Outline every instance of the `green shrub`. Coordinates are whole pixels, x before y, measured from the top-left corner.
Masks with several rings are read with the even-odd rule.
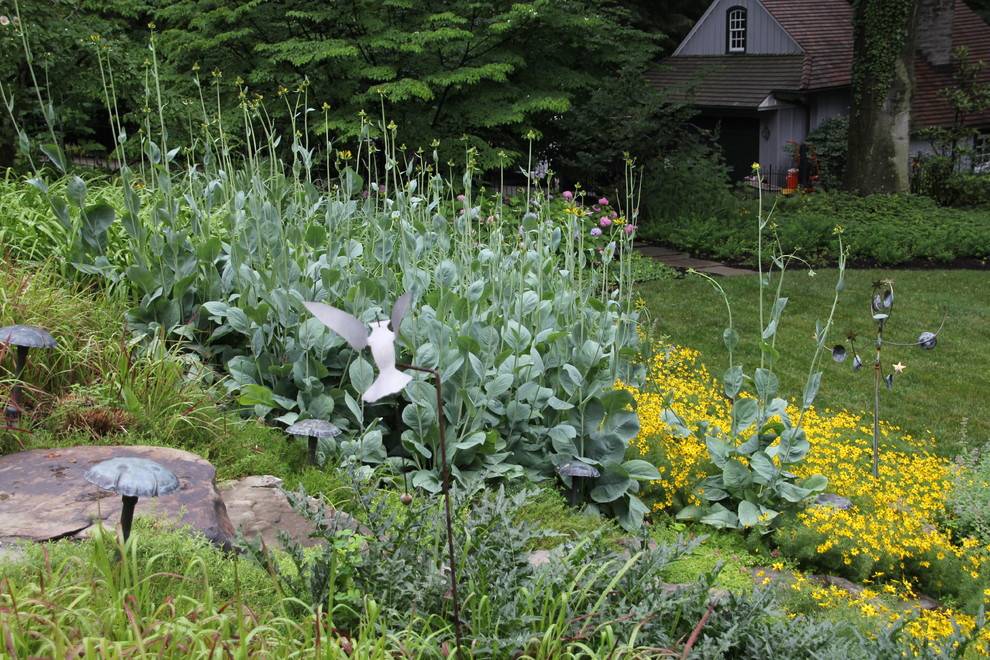
[[[957,460],[957,469],[954,476],[953,488],[949,498],[949,508],[951,515],[949,524],[960,536],[971,536],[977,538],[984,544],[990,544],[990,443],[979,449],[975,449],[960,456]]]
[[[842,186],[848,149],[847,139],[848,135],[848,117],[838,116],[825,121],[807,135],[806,141],[812,149],[818,164],[819,183],[827,190],[838,189]]]
[[[844,228],[844,241],[848,248],[850,263],[862,266],[892,266],[904,264],[948,264],[958,260],[985,260],[990,258],[990,222],[983,211],[939,207],[932,199],[915,195],[878,195],[859,197],[844,192],[808,194],[779,200],[773,218],[784,252],[795,251],[814,265],[834,264],[837,259],[837,241],[832,229],[838,224]],[[692,253],[755,266],[752,217],[744,206],[739,206],[735,212],[719,218],[696,217],[680,219],[665,236],[668,243]]]

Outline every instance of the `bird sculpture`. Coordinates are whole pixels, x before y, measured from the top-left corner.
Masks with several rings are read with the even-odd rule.
[[[407,292],[397,299],[392,310],[390,319],[371,323],[370,332],[367,324],[343,310],[319,302],[304,302],[305,307],[320,321],[330,329],[345,339],[356,352],[370,346],[373,358],[379,372],[378,376],[361,397],[365,402],[372,403],[400,391],[413,379],[398,369],[395,363],[395,339],[403,319],[410,308],[411,294]]]

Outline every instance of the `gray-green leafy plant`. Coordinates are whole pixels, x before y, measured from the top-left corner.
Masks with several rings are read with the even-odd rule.
[[[554,222],[538,182],[528,187],[527,210],[520,219],[500,213],[482,219],[477,201],[473,149],[466,150],[467,170],[457,183],[441,177],[438,156],[399,149],[395,124],[364,122],[357,154],[337,152],[326,135],[319,148],[311,143],[304,87],[296,101],[290,145],[284,147],[260,104],[243,99],[244,133],[240,152],[232,148],[219,111],[210,110],[201,96],[202,139],[184,148],[170,144],[157,79],[152,76],[145,124],[138,136],[128,136],[108,94],[108,108],[119,153],[140,153],[140,162],[120,166],[123,207],[88,211],[84,184],[53,192],[39,175],[34,184],[49,196],[56,215],[69,206],[78,210],[79,270],[127,291],[135,302],[126,319],[137,337],[177,343],[227,370],[226,386],[242,405],[260,417],[286,425],[307,417],[330,421],[346,432],[323,449],[340,454],[343,461],[374,465],[390,459],[411,473],[413,485],[435,493],[440,487],[435,461],[438,414],[446,417],[453,476],[462,483],[493,478],[556,479],[555,467],[574,458],[598,467],[601,476],[587,487],[590,508],[615,515],[628,529],[638,527],[647,509],[635,496],[640,481],[657,478],[656,470],[643,461],[624,461],[625,448],[639,429],[632,396],[611,390],[617,378],[636,384],[643,370],[635,364],[638,340],[628,264],[608,259],[588,263],[577,218]],[[439,369],[444,383],[442,412],[427,382],[414,381],[396,403],[368,407],[359,398],[374,376],[372,365],[305,311],[303,301],[325,301],[371,322],[404,290],[417,299],[417,312],[403,328],[399,357],[417,366]],[[104,253],[107,232],[118,223],[124,235],[123,262],[109,260]],[[625,213],[634,224],[637,211],[629,194]],[[620,243],[609,250],[622,255],[630,246]]]
[[[711,474],[696,486],[702,504],[685,506],[676,516],[683,520],[695,520],[719,528],[753,528],[765,533],[771,530],[781,513],[798,508],[827,487],[827,479],[819,474],[800,479],[793,471],[812,448],[802,425],[805,413],[813,404],[820,386],[822,374],[819,368],[840,293],[844,287],[845,252],[840,231],[836,232],[839,248],[838,276],[832,305],[824,324],[819,322],[815,330],[815,345],[804,390],[798,402],[799,414],[795,420],[788,411],[788,400],[779,394],[779,378],[773,369],[778,353],[775,344],[788,298],[782,295],[785,272],[790,262],[803,262],[797,255],[783,253],[771,225],[773,209],[764,216],[761,190],[757,221],[757,252],[760,283],[758,306],[761,334],[757,339],[760,350],[760,362],[750,375],[732,357],[740,339],[732,323],[732,307],[724,290],[715,278],[701,273],[720,293],[725,301],[729,323],[723,334],[729,365],[722,379],[724,394],[732,403],[729,427],[704,422],[694,431],[671,409],[662,415],[676,437],[687,438],[693,434],[706,445],[712,466]],[[764,271],[765,233],[770,227],[770,262]],[[766,300],[768,292],[772,294],[772,303]]]

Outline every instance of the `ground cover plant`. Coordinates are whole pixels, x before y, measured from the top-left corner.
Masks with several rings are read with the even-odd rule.
[[[786,252],[796,252],[816,266],[836,264],[837,245],[832,230],[837,223],[843,227],[851,266],[931,266],[957,264],[984,265],[990,256],[990,228],[984,210],[939,207],[931,198],[912,195],[876,195],[860,197],[840,192],[820,192],[780,200],[773,217],[774,227]],[[677,218],[646,222],[644,236],[695,254],[747,265],[755,265],[755,251],[750,226],[755,204],[745,196],[724,213],[687,215]]]
[[[0,559],[0,622],[5,652],[13,656],[81,653],[92,656],[174,657],[273,654],[283,658],[308,656],[385,658],[411,654],[421,658],[447,658],[452,648],[448,621],[445,617],[444,581],[436,556],[441,524],[439,509],[430,501],[409,509],[365,490],[362,507],[388,536],[369,535],[364,552],[337,529],[325,529],[329,549],[239,557],[225,555],[198,536],[139,518],[130,542],[121,547],[107,530],[82,543],[64,541],[28,548],[22,559]],[[912,649],[896,628],[884,629],[874,638],[863,637],[848,621],[832,621],[811,615],[785,616],[773,591],[724,596],[717,606],[710,598],[711,573],[673,590],[659,588],[664,569],[688,548],[677,541],[625,554],[617,546],[596,544],[588,536],[555,549],[550,562],[534,567],[525,552],[546,530],[517,522],[529,495],[489,492],[463,500],[458,508],[463,538],[484,561],[465,562],[466,618],[471,629],[470,646],[458,657],[481,658],[515,655],[524,658],[593,657],[766,657],[882,657]],[[964,639],[956,636],[943,646],[918,649],[923,657],[936,657]]]

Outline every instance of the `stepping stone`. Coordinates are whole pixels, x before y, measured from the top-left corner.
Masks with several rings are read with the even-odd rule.
[[[662,263],[672,267],[687,269],[692,268],[696,270],[703,270],[703,269],[724,266],[718,262],[708,260],[698,259],[685,255],[661,259]]]
[[[226,504],[227,513],[234,528],[254,543],[260,541],[270,549],[283,547],[279,537],[283,532],[305,548],[323,543],[323,538],[312,538],[316,526],[293,508],[281,486],[283,480],[270,475],[250,476],[237,480],[225,482],[220,485],[220,492]],[[335,510],[314,497],[308,497],[310,509],[315,511],[317,507],[323,506],[324,522],[330,529],[347,529],[363,533],[371,533],[360,528],[357,522],[346,513]]]
[[[120,517],[121,497],[87,482],[82,476],[92,465],[111,458],[131,456],[148,459],[161,464],[178,477],[181,487],[174,492],[157,498],[140,498],[135,515],[170,519],[177,523],[195,528],[213,542],[225,548],[231,548],[236,534],[214,481],[215,469],[209,462],[192,453],[168,447],[138,446],[79,446],[70,448],[32,450],[0,457],[0,544],[6,545],[17,540],[41,542],[67,538],[83,538],[98,521],[113,529]]]
[[[638,246],[634,249],[644,256],[651,257],[662,261],[665,258],[678,256],[683,257],[687,257],[687,254],[673,249],[656,246]]]
[[[701,268],[696,268],[698,271],[713,275],[731,277],[736,276],[755,275],[758,273],[752,270],[723,265],[719,265]]]

